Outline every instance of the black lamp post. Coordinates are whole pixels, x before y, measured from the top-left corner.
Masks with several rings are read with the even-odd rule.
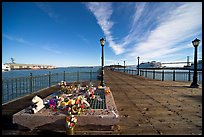
[[[138,61],[138,70],[137,75],[139,75],[139,59],[140,57],[139,56],[137,57]]]
[[[101,75],[101,82],[100,84],[103,88],[105,86],[104,79],[104,50],[105,40],[103,37],[101,40],[100,38],[100,43],[102,47],[102,62]]]
[[[200,40],[196,38],[194,41],[192,41],[193,46],[195,47],[194,60],[194,70],[193,81],[190,86],[192,88],[198,88],[199,86],[197,83],[197,48],[200,42]]]
[[[118,72],[119,70],[119,62],[118,64]]]
[[[124,73],[125,71],[125,60],[124,62]]]

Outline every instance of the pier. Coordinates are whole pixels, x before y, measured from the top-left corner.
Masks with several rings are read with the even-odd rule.
[[[107,86],[109,86],[113,93],[114,98],[120,117],[120,134],[150,135],[195,135],[202,134],[202,86],[199,88],[189,88],[191,82],[164,81],[149,79],[140,76],[134,75],[134,76],[119,72],[109,71],[105,71],[105,81]]]
[[[117,72],[109,70],[105,70],[104,79],[106,86],[110,87],[119,115],[120,120],[118,124],[110,127],[108,126],[82,126],[76,127],[75,135],[80,135],[87,134],[85,135],[93,134],[98,135],[102,134],[119,135],[130,135],[128,134],[137,135],[202,135],[202,85],[200,84],[199,88],[189,88],[191,82],[166,81],[162,81],[154,79],[148,79],[144,77],[136,75],[130,75],[123,72]],[[20,128],[18,125],[12,124],[12,115],[28,106],[29,105],[29,101],[36,94],[41,95],[43,98],[59,89],[55,86],[48,89],[43,90],[39,92],[22,98],[8,103],[2,106],[2,124],[2,134],[28,135],[33,134],[66,134],[63,130],[59,129],[58,131],[54,132],[51,126],[48,131],[41,131],[40,129],[31,131],[24,129]],[[95,85],[97,85],[100,83],[96,80]]]

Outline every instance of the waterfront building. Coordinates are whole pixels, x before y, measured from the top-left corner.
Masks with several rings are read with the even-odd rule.
[[[11,63],[5,63],[5,65],[10,66],[10,69],[13,70],[29,69],[55,69],[56,67],[52,65],[48,65],[36,64],[25,64]]]
[[[9,65],[5,64],[2,63],[2,71],[10,71],[11,69]]]
[[[141,68],[161,68],[162,66],[163,65],[159,62],[153,61],[150,62],[142,63],[138,66]]]

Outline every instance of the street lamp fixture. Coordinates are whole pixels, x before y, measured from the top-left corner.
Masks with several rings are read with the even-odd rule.
[[[105,86],[104,79],[104,50],[105,40],[103,37],[101,40],[100,38],[100,42],[102,49],[102,62],[101,75],[101,82],[100,84],[103,88]]]
[[[138,70],[137,75],[139,75],[139,59],[140,57],[139,56],[137,57],[138,61]]]
[[[193,81],[190,86],[192,88],[198,88],[199,86],[197,83],[197,48],[200,42],[200,40],[196,38],[194,41],[192,41],[193,46],[195,47],[194,60],[194,70]]]

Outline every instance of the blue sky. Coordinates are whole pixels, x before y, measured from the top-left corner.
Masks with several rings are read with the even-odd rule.
[[[193,62],[194,54],[194,48],[191,41],[197,38],[201,40],[198,50],[198,59],[202,59],[202,2],[111,2],[61,2],[2,2],[2,63],[10,62],[13,57],[16,63],[39,64],[43,64],[54,65],[58,67],[77,66],[101,66],[101,48],[99,40],[103,37],[106,39],[104,50],[105,55],[105,65],[118,64],[123,65],[124,59],[127,65],[137,65],[137,56],[140,56],[140,62],[156,61],[161,62],[169,62],[186,61],[188,55]]]

